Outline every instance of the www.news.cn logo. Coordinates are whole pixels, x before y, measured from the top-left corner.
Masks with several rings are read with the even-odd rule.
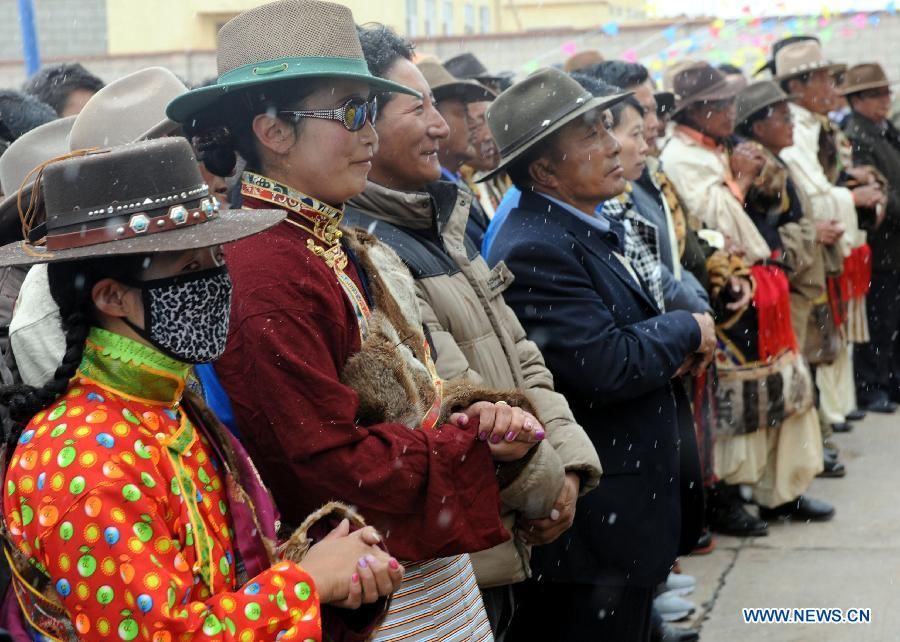
[[[866,624],[871,623],[871,608],[851,608],[846,610],[839,608],[743,608],[742,613],[744,622],[750,624],[798,624],[802,623],[823,624]]]

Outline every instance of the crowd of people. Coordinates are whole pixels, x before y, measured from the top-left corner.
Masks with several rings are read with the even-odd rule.
[[[697,633],[667,624],[690,615],[694,579],[680,572],[678,557],[712,551],[715,533],[760,538],[778,521],[816,522],[832,519],[837,507],[806,493],[814,478],[847,475],[832,437],[870,413],[894,413],[900,398],[900,134],[891,120],[891,82],[877,62],[849,66],[829,60],[813,35],[779,40],[758,76],[696,60],[676,61],[659,88],[642,65],[586,52],[518,79],[465,52],[441,63],[384,25],[357,25],[347,7],[317,0],[279,0],[239,14],[219,31],[216,77],[192,89],[164,67],[143,68],[107,84],[76,63],[45,68],[17,91],[0,92],[0,325],[4,552],[7,565],[0,624],[14,640],[263,640],[632,641],[697,639]]]

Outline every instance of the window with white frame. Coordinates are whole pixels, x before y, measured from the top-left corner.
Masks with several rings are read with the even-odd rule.
[[[408,37],[414,37],[418,35],[418,0],[406,0],[406,33]]]

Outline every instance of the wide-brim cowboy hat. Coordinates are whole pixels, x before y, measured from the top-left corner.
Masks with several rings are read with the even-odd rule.
[[[758,112],[767,108],[790,100],[791,96],[785,93],[775,81],[769,80],[761,80],[749,84],[738,96],[736,102],[736,113],[735,124],[741,124]]]
[[[168,106],[167,115],[176,122],[185,123],[199,112],[211,106],[226,94],[290,80],[299,80],[325,77],[360,81],[377,90],[419,95],[414,89],[371,75],[363,54],[350,8],[337,4],[315,0],[281,0],[248,10],[226,23],[219,32],[217,52],[218,75],[215,84],[193,90],[173,100]]]
[[[33,176],[29,177],[30,173],[41,164],[69,152],[68,137],[76,117],[72,116],[66,118],[55,120],[36,128],[25,134],[13,143],[0,158],[0,187],[5,195],[0,204],[0,243],[7,243],[21,237],[21,223],[19,215],[18,201],[26,208],[32,196]]]
[[[491,73],[480,61],[474,54],[467,52],[452,57],[444,61],[443,64],[447,71],[457,78],[474,80],[489,84],[506,82],[511,80],[513,76],[513,72],[507,72]]]
[[[492,101],[496,98],[496,94],[485,86],[476,81],[459,79],[450,73],[437,59],[426,58],[417,62],[417,66],[431,89],[436,101],[440,104],[441,100],[458,99],[465,103],[474,102]]]
[[[784,47],[797,42],[807,41],[811,40],[816,42],[820,42],[818,37],[810,35],[796,35],[789,36],[774,43],[773,42],[771,56],[766,62],[753,72],[753,78],[759,75],[768,70],[774,78],[775,72],[775,55]]]
[[[283,220],[285,213],[279,210],[222,210],[204,182],[189,143],[182,138],[163,138],[78,155],[46,165],[40,181],[46,213],[45,234],[40,241],[20,241],[0,247],[0,267],[87,260],[114,256],[177,252],[229,243],[268,229]]]
[[[838,92],[842,95],[847,96],[851,94],[874,89],[889,88],[899,83],[889,80],[880,64],[875,63],[865,63],[851,66],[846,72],[842,85],[838,88]]]
[[[501,158],[498,167],[477,180],[483,182],[503,171],[520,158],[529,150],[568,124],[592,112],[608,108],[632,94],[628,92],[601,97],[595,97],[567,74],[555,68],[546,68],[538,71],[500,94],[487,110],[486,118],[499,150]]]
[[[782,47],[774,54],[774,71],[773,76],[776,81],[783,81],[817,71],[825,70],[832,74],[840,74],[847,70],[846,64],[833,62],[825,58],[819,40],[807,38],[793,42]]]
[[[16,146],[11,155],[5,154],[6,161],[0,160],[0,184],[13,193],[0,201],[0,225],[4,234],[1,239],[11,240],[4,232],[18,221],[17,197],[14,191],[21,189],[22,202],[27,203],[31,196],[32,185],[20,185],[26,174],[41,163],[70,151],[92,148],[105,148],[147,139],[173,135],[180,132],[182,126],[166,117],[165,110],[171,100],[187,92],[188,88],[170,71],[161,67],[151,67],[138,71],[112,82],[91,97],[77,117],[62,119],[64,123],[42,131],[35,141],[30,139],[22,146]],[[59,141],[64,129],[67,140]],[[12,176],[4,181],[5,173]]]
[[[70,135],[70,150],[76,150],[97,147],[104,148],[181,133],[181,125],[166,116],[166,108],[172,100],[188,92],[187,86],[170,70],[160,67],[149,67],[130,74],[107,85],[93,96],[78,115]]]
[[[705,62],[699,62],[680,69],[673,79],[673,91],[675,98],[675,109],[671,112],[674,116],[688,107],[698,103],[732,99],[736,97],[747,85],[746,79],[741,76],[728,76],[718,69]]]

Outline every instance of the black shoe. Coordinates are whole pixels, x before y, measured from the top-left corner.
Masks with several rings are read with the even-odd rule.
[[[759,537],[768,535],[768,524],[763,520],[755,517],[740,504],[735,503],[727,506],[718,506],[708,510],[708,516],[709,528],[713,531],[723,534],[739,537]]]
[[[835,510],[833,506],[825,501],[807,497],[801,495],[798,499],[773,508],[760,507],[760,516],[771,521],[779,519],[789,519],[799,521],[828,521],[834,516]]]
[[[864,409],[870,412],[884,414],[892,414],[897,410],[898,406],[895,402],[891,401],[886,395],[880,396],[862,405]]]
[[[852,431],[853,427],[852,425],[846,422],[836,423],[831,424],[831,428],[834,433],[848,433]]]
[[[833,448],[827,447],[823,447],[823,451],[824,457],[827,460],[837,461],[839,454],[837,450]]]
[[[846,415],[846,420],[855,422],[863,420],[866,416],[866,412],[858,408],[851,411],[851,412]]]
[[[840,478],[846,476],[846,470],[843,464],[836,460],[830,460],[826,457],[824,461],[824,470],[816,476],[826,478]]]

